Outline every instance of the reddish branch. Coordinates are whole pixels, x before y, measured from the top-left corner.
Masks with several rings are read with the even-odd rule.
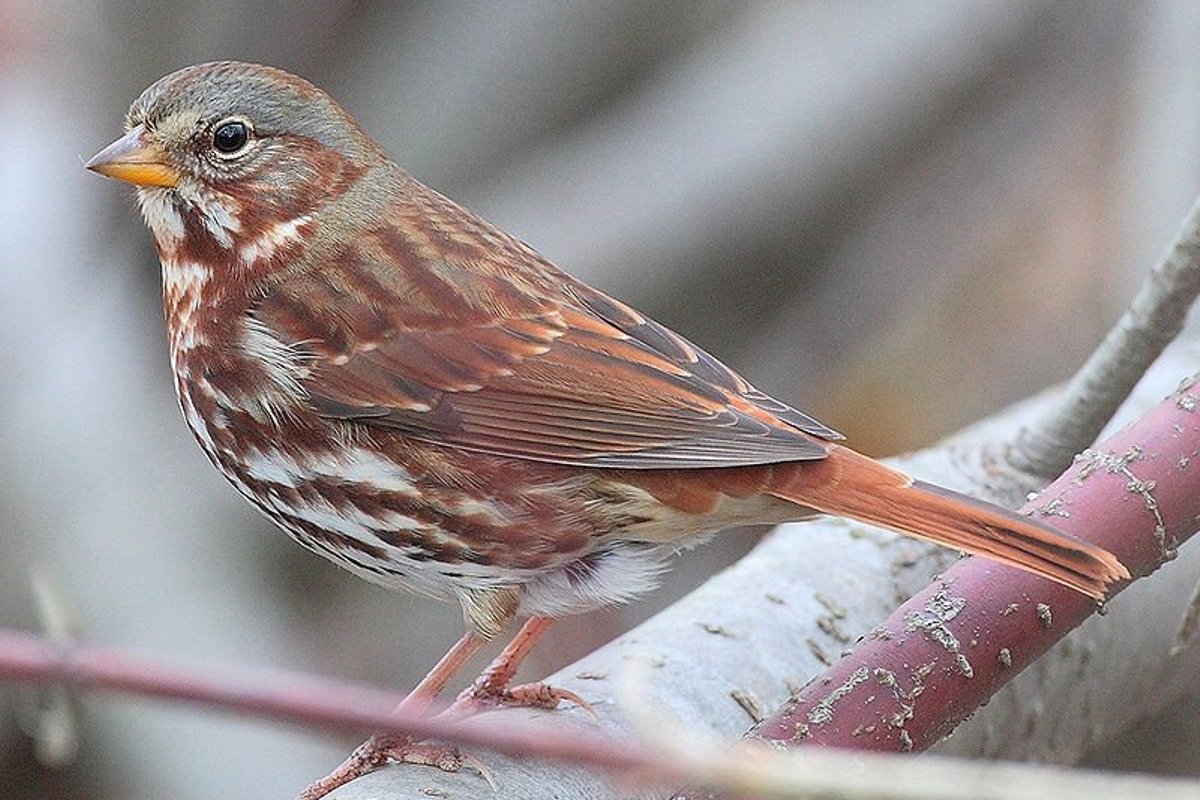
[[[616,771],[635,769],[654,775],[663,774],[662,753],[642,742],[636,747],[595,732],[554,725],[548,733],[549,719],[538,722],[478,719],[471,724],[392,713],[402,695],[370,687],[292,673],[215,671],[175,665],[107,648],[57,644],[36,635],[0,629],[0,680],[57,685],[79,690],[106,690],[185,702],[260,717],[362,734],[373,731],[408,733],[487,748],[498,752],[561,760]]]
[[[758,738],[785,745],[806,744],[889,751],[924,750],[939,741],[1007,682],[1098,609],[1088,598],[1031,576],[976,558],[964,559],[898,609],[849,654],[811,682],[781,710],[760,723],[753,732]],[[1039,514],[1062,529],[1109,549],[1137,576],[1148,575],[1174,556],[1175,547],[1196,530],[1200,507],[1196,457],[1200,454],[1200,419],[1191,380],[1134,424],[1077,458],[1073,467],[1025,507],[1025,512]]]
[[[1180,800],[1194,796],[1193,785],[1132,776],[1069,775],[1046,768],[1007,764],[981,765],[950,759],[897,762],[882,755],[849,760],[832,751],[807,751],[785,760],[783,754],[714,750],[712,741],[680,741],[660,733],[660,740],[620,743],[584,730],[509,720],[489,722],[484,718],[467,725],[398,717],[384,710],[396,698],[378,689],[285,673],[214,673],[174,666],[104,648],[57,644],[30,634],[0,630],[0,676],[11,680],[53,683],[78,689],[111,690],[201,704],[283,720],[298,721],[341,729],[392,729],[436,735],[513,754],[558,759],[605,769],[629,785],[693,778],[744,796],[783,798],[829,796],[870,798],[891,797],[897,800],[978,795],[986,791],[997,800],[1016,800],[1052,783],[1073,796],[1110,799],[1133,796]]]

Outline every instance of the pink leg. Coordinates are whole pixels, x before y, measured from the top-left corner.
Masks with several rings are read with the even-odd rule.
[[[508,686],[520,665],[553,622],[551,617],[533,617],[527,621],[511,641],[470,686],[459,695],[445,714],[455,717],[466,717],[490,705],[506,704],[553,708],[565,699],[591,712],[590,706],[575,693],[538,683],[512,687]],[[441,744],[422,744],[405,735],[377,734],[358,747],[334,772],[313,784],[301,794],[299,800],[317,800],[334,789],[391,761],[435,766],[448,771],[455,771],[471,761],[452,746]],[[426,711],[447,683],[484,644],[484,640],[468,631],[397,708],[397,712],[422,713]],[[475,762],[486,778],[486,767]]]
[[[467,716],[489,705],[502,704],[549,708],[555,708],[563,699],[591,712],[591,707],[575,693],[540,683],[526,684],[514,687],[508,686],[522,663],[553,623],[553,618],[535,616],[528,620],[510,642],[470,686],[459,695],[447,713],[456,716]]]
[[[342,785],[375,769],[393,759],[403,759],[406,748],[413,744],[411,737],[395,734],[376,734],[361,745],[333,772],[309,786],[300,796],[298,800],[317,800]],[[468,630],[414,689],[397,706],[396,713],[419,714],[426,712],[447,684],[486,641]]]

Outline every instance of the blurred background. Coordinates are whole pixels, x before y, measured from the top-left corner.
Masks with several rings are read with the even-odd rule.
[[[207,463],[180,420],[168,371],[156,259],[127,188],[83,171],[82,161],[118,135],[126,106],[159,75],[190,63],[224,57],[265,62],[297,72],[329,90],[416,176],[528,241],[561,266],[638,307],[729,361],[761,386],[849,434],[857,446],[878,456],[918,446],[1070,374],[1102,335],[1167,241],[1200,185],[1200,6],[1187,0],[951,2],[554,2],[219,2],[180,4],[0,0],[0,572],[0,626],[38,628],[29,575],[40,568],[70,603],[83,638],[196,664],[283,667],[402,687],[412,685],[461,632],[459,610],[373,588],[294,546],[244,504]],[[119,697],[83,701],[78,756],[57,770],[34,761],[40,694],[0,686],[0,795],[6,798],[287,797],[338,762],[355,741]],[[694,586],[754,543],[747,531],[683,556],[665,588],[633,607],[565,622],[536,656],[530,674],[547,672],[607,640]],[[1138,769],[1200,772],[1194,705],[1096,753],[1094,761]]]

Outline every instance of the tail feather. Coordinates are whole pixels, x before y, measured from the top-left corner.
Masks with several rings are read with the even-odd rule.
[[[1128,571],[1111,553],[1036,521],[987,502],[911,478],[880,463],[845,448],[835,447],[826,460],[798,465],[798,469],[778,474],[769,493],[816,510],[873,524],[1005,563],[1053,580],[1101,601],[1106,597],[1111,583],[1130,578]]]

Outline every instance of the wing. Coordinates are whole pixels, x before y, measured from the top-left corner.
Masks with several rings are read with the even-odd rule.
[[[344,257],[281,283],[255,305],[250,314],[287,343],[309,354],[309,371],[303,382],[313,408],[323,416],[352,420],[424,440],[492,454],[582,466],[641,469],[739,466],[825,458],[825,440],[841,439],[838,433],[759,391],[703,350],[622,304],[566,276],[515,240],[505,240],[507,261],[527,262],[519,273],[468,257],[431,259],[429,242],[414,243],[409,235],[402,243],[381,238],[357,244]],[[481,254],[497,250],[491,241]]]

